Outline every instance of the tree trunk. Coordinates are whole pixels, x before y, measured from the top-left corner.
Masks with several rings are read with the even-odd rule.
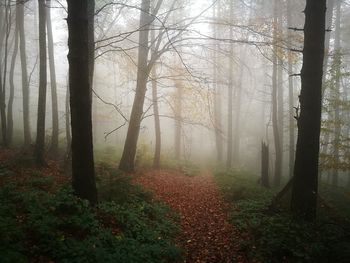
[[[51,0],[46,0],[47,6],[47,25],[48,47],[48,53],[49,61],[50,75],[51,89],[52,111],[52,134],[51,141],[50,150],[49,150],[52,155],[56,157],[58,153],[58,146],[59,126],[58,113],[57,90],[56,77],[55,66],[54,47],[52,31],[51,16],[51,10],[50,12],[51,4]]]
[[[279,138],[280,150],[280,175],[275,178],[275,185],[279,187],[281,179],[283,176],[283,166],[284,150],[283,152],[284,144],[284,98],[283,75],[283,61],[281,57],[282,52],[281,48],[277,48],[278,55],[277,78],[277,108],[278,106],[277,113]],[[282,1],[279,1],[278,8],[279,12],[278,19],[278,42],[281,43],[283,36],[283,31]]]
[[[16,23],[14,33],[15,40],[14,47],[11,60],[10,70],[9,81],[10,87],[10,91],[8,103],[7,122],[7,132],[9,146],[12,142],[13,138],[13,109],[14,93],[15,89],[14,80],[14,73],[16,61],[18,50],[19,34],[18,30],[18,26]]]
[[[315,220],[316,214],[318,187],[318,172],[319,144],[321,120],[322,82],[324,52],[326,0],[306,0],[305,16],[304,37],[303,64],[301,72],[301,83],[300,106],[301,110],[298,120],[298,137],[297,141],[291,204],[291,208],[294,214],[309,221]]]
[[[45,128],[46,106],[46,100],[47,78],[47,67],[46,36],[46,15],[45,0],[38,0],[39,4],[39,59],[40,63],[39,72],[39,90],[38,101],[37,124],[37,130],[35,150],[35,157],[38,165],[44,165],[45,163],[44,157],[45,147]]]
[[[160,164],[161,144],[161,134],[160,121],[159,112],[158,97],[157,76],[157,71],[156,64],[153,65],[151,73],[152,77],[151,85],[152,83],[152,95],[153,109],[154,117],[155,139],[155,147],[153,163],[153,168],[158,169],[160,168]],[[152,55],[154,55],[155,50],[155,35],[154,24],[153,22],[153,27],[151,31]],[[152,13],[154,13],[154,3],[153,1],[152,9]]]
[[[266,142],[262,142],[261,155],[261,185],[264,187],[268,188],[269,186],[269,149],[267,144],[264,143]]]
[[[137,76],[136,92],[131,113],[127,135],[122,155],[118,169],[129,172],[134,170],[134,163],[137,145],[139,134],[145,96],[147,87],[148,73],[148,68],[147,66],[149,49],[149,45],[148,41],[150,24],[152,21],[151,17],[149,13],[150,7],[150,0],[142,0],[140,16],[140,28],[143,29],[139,31],[138,67]]]
[[[291,76],[293,73],[293,64],[291,47],[292,35],[290,29],[288,32],[288,48],[289,46],[288,55],[288,75],[289,73],[288,82],[288,92],[289,114],[289,177],[291,178],[293,175],[294,166],[295,146],[295,140],[294,107],[294,86],[293,77]],[[287,26],[288,28],[292,27],[292,12],[291,8],[292,4],[292,0],[288,0],[287,3]]]
[[[161,143],[161,137],[160,120],[159,116],[158,97],[157,86],[156,77],[157,79],[156,67],[154,66],[152,74],[152,94],[153,108],[154,114],[155,134],[155,150],[154,154],[153,167],[156,169],[160,168],[160,163]]]
[[[341,1],[336,1],[336,19],[335,26],[334,55],[333,62],[335,69],[335,84],[334,97],[335,101],[334,112],[334,140],[333,144],[334,148],[334,167],[332,173],[332,185],[337,187],[338,183],[338,176],[339,158],[340,160],[339,153],[340,142],[341,130],[341,126],[340,109],[339,105],[340,99],[341,64],[340,30],[341,8]]]
[[[68,16],[67,20],[69,37],[68,41],[69,51],[68,57],[69,65],[69,78],[70,100],[71,118],[72,140],[72,185],[75,193],[78,197],[88,200],[92,206],[97,203],[97,192],[95,180],[95,176],[93,152],[92,119],[91,76],[91,66],[93,63],[91,60],[91,48],[93,45],[90,41],[94,38],[89,34],[93,33],[89,29],[89,25],[93,24],[94,16],[91,6],[94,5],[94,0],[67,0],[68,6]]]
[[[182,141],[181,142],[182,136],[182,105],[183,89],[182,84],[180,81],[176,81],[175,86],[176,90],[175,105],[174,107],[175,113],[174,112],[175,118],[175,138],[174,142],[175,148],[175,159],[180,161],[181,157]]]
[[[4,15],[3,8],[0,8],[0,58],[2,57],[3,45],[4,47],[3,42],[5,35],[5,26],[2,24],[6,22],[7,21],[3,21],[4,19],[3,20]],[[0,63],[0,111],[1,129],[0,128],[1,134],[2,142],[4,145],[4,139],[3,129],[2,125],[3,127],[2,121],[3,123],[1,112],[1,107],[3,95],[3,88],[2,69],[2,63]]]
[[[0,92],[0,106],[1,124],[2,138],[3,142],[3,146],[7,147],[8,145],[7,127],[6,108],[6,83],[8,52],[8,41],[10,32],[11,24],[11,11],[10,0],[8,0],[8,1],[5,5],[5,24],[4,31],[5,29],[4,36],[5,40],[4,49],[4,66],[2,79],[1,76],[0,77],[0,81],[2,80],[2,86]],[[2,40],[1,39],[0,44],[2,44]]]
[[[65,122],[66,140],[66,159],[69,160],[71,159],[71,133],[70,116],[70,108],[69,103],[70,99],[69,92],[70,94],[69,83],[67,83],[66,97],[65,104]]]
[[[228,96],[228,117],[227,138],[228,138],[227,145],[227,158],[226,167],[228,170],[231,169],[233,156],[232,157],[233,149],[233,88],[234,90],[233,83],[233,44],[231,43],[229,49],[230,47],[229,56],[229,71]],[[230,17],[229,19],[231,23],[233,20],[233,1],[230,1]],[[233,39],[233,29],[234,28],[230,27],[230,35],[229,39]]]
[[[24,8],[25,0],[17,0],[16,11],[16,21],[18,26],[20,42],[19,44],[20,46],[21,71],[22,77],[22,91],[23,99],[22,103],[23,107],[23,122],[24,142],[24,146],[27,147],[31,144],[30,120],[29,101],[29,89],[28,76],[27,67],[26,50],[25,41],[24,18]]]
[[[239,165],[239,161],[240,145],[240,124],[241,114],[242,86],[242,80],[244,72],[244,69],[242,65],[240,69],[239,77],[236,89],[236,91],[237,89],[235,103],[236,101],[236,110],[234,124],[234,128],[233,135],[234,133],[233,144],[233,163],[236,167]],[[245,57],[246,51],[247,50],[244,50],[243,57]]]
[[[221,94],[220,87],[218,84],[218,73],[217,69],[218,63],[217,51],[218,47],[215,43],[214,52],[214,73],[213,71],[214,79],[213,83],[214,89],[214,123],[215,139],[217,155],[217,161],[222,164],[223,158],[223,147],[222,124],[221,120],[222,116],[221,105]],[[217,19],[221,14],[221,12],[219,12],[220,8],[220,2],[218,2],[216,6],[217,7],[213,9],[213,13],[214,19]],[[217,26],[214,25],[214,39],[216,39],[218,35],[218,30]]]
[[[272,85],[272,117],[273,133],[275,149],[275,161],[274,182],[274,186],[279,186],[281,180],[282,160],[281,156],[282,156],[281,144],[280,139],[280,133],[278,119],[278,103],[277,99],[278,93],[278,80],[277,73],[278,69],[277,60],[278,62],[277,56],[278,52],[277,43],[278,42],[277,37],[277,25],[278,21],[277,14],[278,11],[277,6],[277,0],[275,0],[274,15],[273,39],[274,46],[273,47],[273,62]]]

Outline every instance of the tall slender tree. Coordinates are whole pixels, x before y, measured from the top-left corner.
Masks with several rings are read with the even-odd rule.
[[[11,5],[10,0],[6,1],[5,2],[5,13],[4,30],[3,35],[4,33],[4,55],[3,72],[2,79],[0,75],[0,81],[2,81],[2,83],[0,91],[0,106],[1,124],[1,128],[3,144],[6,148],[8,145],[7,127],[6,108],[6,89],[7,81],[6,83],[7,76],[8,54],[8,48],[11,25]],[[2,44],[2,41],[0,41],[0,44]],[[1,40],[2,36],[0,36]],[[1,31],[0,34],[2,34]]]
[[[149,32],[152,21],[152,18],[150,14],[150,0],[142,0],[141,6],[140,19],[140,23],[138,57],[137,82],[136,87],[136,92],[132,109],[128,128],[127,135],[122,156],[120,161],[119,168],[124,171],[134,171],[134,161],[136,153],[137,142],[138,140],[145,96],[148,77],[147,68],[149,48]]]
[[[288,104],[289,108],[288,112],[289,122],[289,177],[293,176],[294,165],[295,147],[295,135],[294,102],[294,84],[292,76],[293,72],[293,63],[291,47],[292,35],[292,31],[289,29],[287,36],[287,43],[289,48],[287,56],[288,56],[288,75],[289,73],[288,82]],[[292,0],[287,0],[287,24],[288,28],[292,28]]]
[[[273,60],[272,84],[272,118],[273,132],[275,151],[275,158],[274,181],[274,185],[279,186],[281,178],[282,166],[282,153],[280,137],[280,129],[278,119],[279,114],[278,113],[278,75],[277,77],[278,69],[278,46],[277,48],[278,40],[278,0],[274,0],[274,9],[273,32],[273,57],[272,62]]]
[[[154,117],[155,139],[155,147],[153,163],[153,167],[157,170],[160,166],[161,144],[161,134],[160,119],[159,112],[158,95],[157,74],[157,65],[155,64],[152,69],[151,73],[152,77],[151,83],[152,87],[152,93],[153,111]],[[153,27],[151,33],[151,51],[154,55],[155,49],[155,39],[156,41],[155,33],[155,25],[153,22]],[[154,0],[152,4],[152,11],[154,8]]]
[[[213,67],[213,88],[214,96],[213,100],[214,108],[213,125],[214,123],[215,140],[217,156],[217,161],[222,163],[223,159],[223,137],[222,122],[221,118],[222,118],[221,92],[221,88],[219,84],[218,85],[219,79],[218,72],[217,68],[219,59],[217,53],[220,48],[219,44],[214,44],[214,53],[213,58],[214,62]],[[221,15],[221,9],[220,0],[219,0],[213,8],[213,15],[214,21],[218,19]],[[214,28],[213,26],[214,34],[214,39],[217,39],[219,32],[218,26],[214,22]]]
[[[52,117],[52,130],[51,143],[49,151],[54,156],[56,156],[58,152],[58,141],[59,131],[58,108],[57,92],[56,75],[55,64],[54,47],[52,30],[51,13],[51,0],[46,0],[47,8],[47,29],[48,49],[49,67],[50,71],[51,93]]]
[[[232,157],[233,149],[233,92],[234,88],[233,83],[233,43],[231,43],[229,49],[229,73],[228,92],[227,96],[228,102],[228,115],[227,139],[228,137],[227,144],[227,157],[226,168],[229,169],[232,167],[232,163],[233,155]],[[230,7],[229,5],[230,13],[229,18],[230,24],[233,20],[233,1],[230,1]],[[230,27],[230,31],[229,35],[230,39],[233,39],[233,29],[231,25]]]
[[[181,81],[176,79],[175,84],[175,101],[174,105],[175,125],[175,136],[174,140],[175,148],[175,159],[180,161],[181,157],[181,151],[183,147],[182,142],[182,131],[183,127],[182,122],[182,111],[183,105],[182,101],[183,97],[183,85]]]
[[[15,67],[18,50],[19,37],[18,26],[16,22],[14,32],[14,39],[15,37],[13,51],[11,60],[9,78],[10,89],[8,102],[7,113],[7,139],[9,144],[11,144],[13,139],[13,106],[15,89],[14,78]]]
[[[280,185],[280,182],[283,175],[284,143],[284,98],[283,75],[283,68],[282,49],[278,46],[276,50],[277,52],[277,66],[277,112],[278,132],[280,148],[280,172],[279,176],[275,176],[275,185],[278,186]],[[278,12],[277,19],[277,25],[278,40],[279,44],[283,38],[283,1],[276,1],[277,8]]]
[[[92,98],[91,94],[92,90],[92,78],[90,75],[93,71],[92,67],[93,63],[91,54],[94,52],[90,49],[95,45],[90,42],[94,39],[92,32],[94,16],[94,0],[67,0],[68,6],[68,19],[67,17],[69,39],[68,40],[69,52],[68,56],[69,66],[69,81],[72,137],[72,184],[75,194],[79,197],[88,200],[93,206],[97,201],[97,192],[95,180],[95,176],[93,152],[92,119]]]
[[[23,122],[24,142],[24,146],[27,147],[31,144],[30,118],[29,103],[29,85],[27,68],[26,47],[25,41],[24,18],[24,8],[25,0],[17,0],[16,11],[16,22],[18,27],[20,42],[19,41],[20,49],[21,68],[22,80],[22,92],[23,98],[22,102],[23,108]]]
[[[39,6],[39,59],[40,63],[39,74],[39,92],[38,101],[37,124],[37,129],[35,151],[35,155],[36,161],[38,165],[43,165],[45,162],[44,158],[45,146],[45,129],[46,107],[46,101],[47,79],[47,66],[46,35],[46,13],[45,0],[38,0]]]
[[[326,0],[306,0],[305,14],[304,37],[303,62],[301,73],[301,93],[299,97],[300,103],[300,115],[298,118],[298,136],[296,150],[293,185],[292,189],[291,208],[294,214],[300,217],[311,221],[315,219],[316,215],[318,188],[318,171],[319,149],[321,120],[322,82],[324,53],[325,37],[325,24]]]

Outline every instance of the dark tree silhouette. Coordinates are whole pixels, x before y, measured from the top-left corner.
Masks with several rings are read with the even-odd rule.
[[[46,35],[46,15],[45,0],[39,0],[39,59],[40,63],[39,72],[39,91],[38,102],[37,125],[37,130],[35,150],[35,156],[37,164],[42,165],[45,163],[44,157],[45,147],[45,128],[46,106],[46,101],[47,79],[47,66]]]
[[[297,141],[293,183],[291,204],[291,208],[294,214],[307,220],[314,220],[316,216],[316,212],[318,189],[318,169],[321,117],[322,84],[325,32],[325,24],[326,0],[306,0],[305,16],[304,37],[303,64],[301,72],[301,93],[299,98],[300,102],[300,115],[298,118],[298,137]]]
[[[268,188],[270,186],[269,183],[269,149],[268,145],[264,142],[262,142],[261,149],[261,185]]]
[[[14,41],[14,46],[11,61],[9,77],[9,81],[10,89],[8,102],[7,115],[7,138],[9,145],[12,143],[13,135],[13,106],[15,89],[14,78],[14,74],[16,61],[18,50],[18,44],[19,40],[18,27],[17,23],[16,23],[14,31],[14,36],[15,40]]]
[[[20,40],[20,49],[21,69],[22,79],[23,111],[23,120],[24,142],[24,146],[27,147],[31,144],[30,119],[29,121],[29,85],[27,68],[26,47],[25,43],[24,20],[24,8],[25,0],[17,0],[16,11],[16,22],[18,27]]]
[[[274,179],[273,183],[275,186],[279,186],[281,178],[282,170],[282,153],[281,144],[280,127],[278,121],[279,114],[278,113],[278,60],[277,56],[278,52],[277,42],[278,42],[277,36],[278,32],[278,9],[277,0],[274,0],[274,11],[273,34],[273,44],[274,42],[273,51],[273,57],[272,62],[273,60],[272,84],[272,120],[273,132],[275,151],[275,162]]]
[[[93,206],[97,201],[97,192],[95,178],[93,150],[92,123],[92,96],[91,98],[92,87],[91,78],[93,61],[91,61],[91,49],[94,45],[90,42],[94,39],[91,33],[90,26],[93,26],[94,12],[94,0],[67,0],[68,6],[68,19],[67,17],[69,37],[68,43],[69,49],[68,59],[69,63],[69,78],[70,100],[71,118],[72,140],[72,184],[75,194],[79,197],[88,200]]]
[[[47,25],[48,47],[49,66],[50,72],[51,91],[52,109],[52,135],[51,139],[50,152],[53,156],[57,156],[58,152],[58,144],[59,128],[58,111],[57,90],[56,77],[55,62],[54,49],[52,29],[51,20],[51,0],[46,0],[47,6]]]

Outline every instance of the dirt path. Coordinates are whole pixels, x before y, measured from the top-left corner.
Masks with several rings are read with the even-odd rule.
[[[154,192],[156,196],[167,203],[181,215],[181,220],[182,232],[178,239],[178,244],[185,249],[186,262],[190,263],[195,262],[209,262],[213,263],[230,262],[244,262],[243,258],[239,255],[237,246],[234,243],[233,237],[238,237],[234,229],[228,222],[228,216],[226,212],[226,206],[221,197],[218,189],[211,175],[208,173],[193,177],[186,176],[178,172],[160,171],[152,171],[141,175],[136,181]]]

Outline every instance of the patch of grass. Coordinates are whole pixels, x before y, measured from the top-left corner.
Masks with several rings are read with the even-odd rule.
[[[22,182],[18,183],[12,179],[3,184],[0,190],[0,248],[1,262],[28,262],[33,261],[47,262],[52,261],[61,262],[175,262],[181,258],[179,249],[175,246],[173,241],[178,229],[175,215],[163,204],[152,201],[149,193],[144,192],[141,188],[132,185],[129,179],[121,174],[113,173],[111,181],[106,181],[106,175],[99,177],[99,189],[102,194],[100,204],[95,208],[91,208],[87,202],[76,197],[69,186],[62,186],[56,192],[44,190],[52,184],[51,179],[35,176],[26,183]]]
[[[215,177],[224,195],[228,202],[232,203],[231,216],[231,223],[236,226],[242,234],[240,246],[250,260],[254,259],[263,262],[349,262],[350,256],[350,241],[349,236],[350,230],[348,222],[332,219],[328,216],[321,215],[316,222],[310,223],[296,220],[289,212],[286,206],[282,206],[276,211],[272,211],[268,208],[274,194],[273,190],[262,188],[258,183],[257,177],[241,172],[224,172],[216,171]]]

